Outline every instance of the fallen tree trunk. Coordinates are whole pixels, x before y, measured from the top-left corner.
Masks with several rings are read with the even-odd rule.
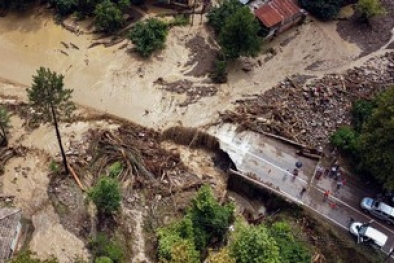
[[[67,165],[69,169],[69,171],[73,176],[76,182],[80,188],[81,190],[85,191],[85,190],[79,178],[75,172],[74,170],[68,162]]]

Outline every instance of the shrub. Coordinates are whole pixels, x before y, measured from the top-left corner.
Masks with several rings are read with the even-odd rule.
[[[210,240],[214,237],[222,241],[229,227],[233,220],[234,206],[233,204],[229,204],[222,206],[216,201],[211,189],[208,185],[204,185],[198,192],[196,197],[192,200],[192,204],[188,212],[188,216],[191,220],[193,224],[196,249],[203,251]]]
[[[145,57],[149,57],[155,50],[162,49],[165,45],[166,38],[168,33],[168,27],[166,23],[155,18],[150,18],[142,22],[138,22],[135,26],[131,31],[129,37],[135,46],[136,50],[141,56]]]
[[[231,238],[231,242],[229,246],[230,250],[230,256],[235,259],[237,263],[258,263],[262,262],[277,263],[281,263],[280,260],[279,249],[276,242],[274,238],[270,236],[268,231],[265,226],[261,225],[257,226],[249,226],[244,223],[238,222],[235,226],[235,233],[234,231]]]
[[[216,83],[223,83],[227,82],[227,61],[223,59],[216,59],[214,63],[214,68],[212,73],[211,74],[211,79]]]
[[[307,263],[311,262],[311,254],[305,245],[305,244],[300,241],[295,239],[293,234],[292,234],[290,225],[285,222],[275,222],[270,229],[271,235],[275,240],[279,248],[281,263],[291,263],[295,262],[300,263]]]
[[[385,8],[381,5],[380,0],[359,0],[357,4],[356,5],[356,10],[361,13],[361,18],[363,21],[367,21],[372,18],[378,16],[386,14],[386,12]]]
[[[114,178],[115,178],[122,172],[123,168],[123,166],[121,162],[117,161],[113,163],[109,168],[109,177]]]
[[[123,251],[121,247],[117,242],[113,240],[109,240],[105,234],[103,233],[98,233],[96,237],[95,238],[90,240],[88,246],[92,253],[97,259],[96,260],[102,257],[111,259],[111,262],[118,263],[122,262],[123,256]]]
[[[93,262],[98,263],[113,263],[113,261],[108,257],[102,256],[104,257],[100,257],[98,258]]]
[[[194,245],[194,239],[193,226],[191,220],[186,217],[178,222],[164,228],[160,228],[158,231],[158,242],[159,240],[158,249],[158,253],[159,259],[164,260],[172,260],[172,247],[176,244],[180,244],[184,240],[190,240]]]
[[[100,3],[96,6],[94,11],[95,19],[95,24],[97,28],[98,29],[107,32],[112,32],[122,27],[124,23],[124,20],[123,15],[120,9],[113,3],[109,0],[106,0],[101,3]]]
[[[187,26],[189,23],[189,16],[185,15],[178,15],[176,16],[175,16],[173,20],[169,22],[169,26]]]
[[[357,150],[357,136],[355,132],[351,127],[347,126],[343,126],[333,133],[330,138],[330,142],[340,150],[346,153],[351,154],[355,154]]]
[[[56,10],[60,15],[65,16],[70,14],[77,10],[77,1],[75,0],[51,0],[50,3],[53,3],[51,4],[55,5]]]
[[[98,212],[104,215],[108,215],[118,211],[120,207],[121,198],[122,198],[118,182],[114,179],[107,177],[101,177],[98,182],[94,187],[94,188],[89,191],[88,195],[95,204],[98,210]]]

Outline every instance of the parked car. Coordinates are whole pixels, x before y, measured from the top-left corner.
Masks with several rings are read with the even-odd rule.
[[[350,233],[356,236],[357,238],[357,243],[359,244],[363,243],[367,243],[376,248],[380,249],[386,244],[388,237],[384,234],[378,230],[370,226],[370,223],[369,223],[354,222],[350,224],[349,229]]]
[[[368,212],[372,215],[387,222],[389,224],[394,224],[394,208],[383,202],[367,197],[366,197],[364,198],[363,198],[360,204],[361,207],[363,211]]]

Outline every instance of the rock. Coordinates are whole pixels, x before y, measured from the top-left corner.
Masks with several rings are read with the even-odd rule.
[[[5,200],[5,203],[8,204],[12,202],[12,199],[7,197]]]
[[[134,197],[130,197],[125,200],[129,203],[133,203],[135,200],[135,198]]]
[[[252,62],[248,61],[244,61],[246,62],[243,62],[242,69],[243,71],[248,72],[252,70],[253,69],[253,65]]]

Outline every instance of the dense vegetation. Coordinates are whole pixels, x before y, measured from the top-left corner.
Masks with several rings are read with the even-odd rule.
[[[288,224],[283,222],[274,224],[272,227],[266,225],[252,226],[245,223],[242,219],[238,219],[233,227],[229,226],[233,223],[234,206],[230,203],[222,207],[215,199],[209,186],[204,186],[198,192],[186,214],[183,218],[166,227],[158,229],[158,254],[160,262],[171,263],[185,262],[196,263],[202,262],[207,254],[210,263],[258,263],[262,262],[283,263],[305,263],[310,262],[311,257],[310,253],[304,244],[295,239]],[[218,253],[208,249],[214,245],[216,248],[220,247]],[[230,227],[234,231],[229,231]]]
[[[331,143],[339,148],[342,152],[346,154],[355,165],[359,172],[365,173],[374,177],[388,189],[394,190],[394,176],[392,172],[394,169],[394,121],[394,87],[380,94],[372,101],[359,100],[353,103],[352,110],[352,127],[342,127],[331,136]]]
[[[300,0],[300,2],[303,8],[313,15],[319,19],[324,20],[324,21],[329,20],[337,16],[343,3],[343,0]]]

